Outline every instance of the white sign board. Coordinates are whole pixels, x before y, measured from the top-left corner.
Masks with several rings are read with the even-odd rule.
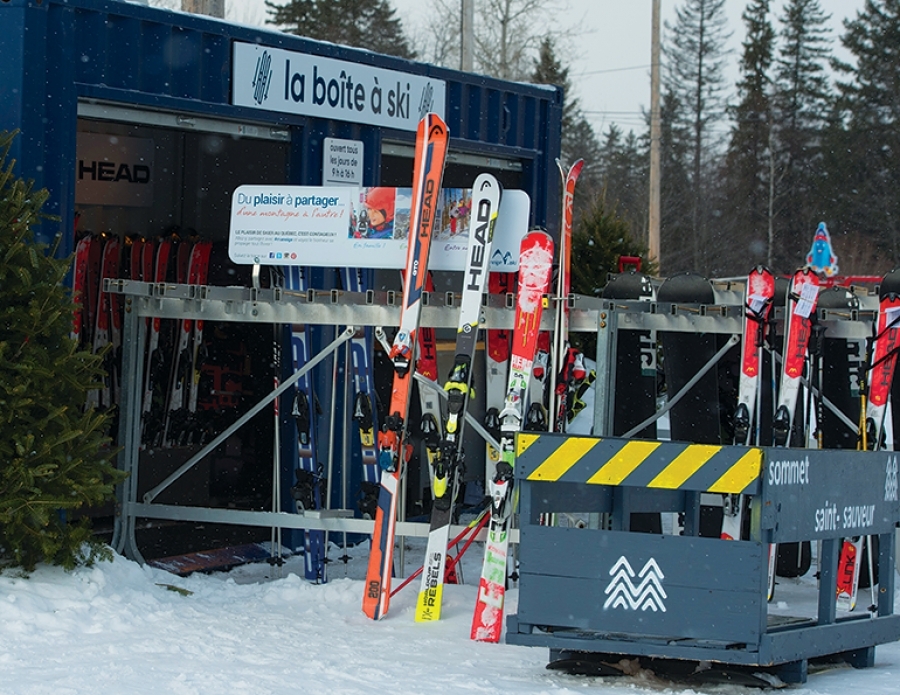
[[[362,141],[331,138],[325,137],[323,144],[323,185],[347,185],[362,186],[363,177],[364,145]]]
[[[350,122],[410,131],[415,131],[421,118],[428,112],[434,112],[444,118],[446,82],[434,78],[275,48],[254,43],[235,42],[233,46],[232,77],[232,105]]]
[[[134,207],[149,207],[153,205],[154,163],[155,146],[153,139],[135,138],[109,134],[77,133],[75,203],[86,205],[100,205]]]
[[[229,259],[238,264],[297,265],[399,269],[406,266],[412,189],[381,187],[362,188],[341,186],[320,187],[245,185],[235,190],[232,200],[229,246]],[[463,270],[466,262],[472,202],[470,189],[444,188],[441,193],[428,266],[435,270]],[[519,245],[529,226],[530,200],[525,191],[507,190],[503,192],[492,244],[491,270],[513,272],[518,268]]]

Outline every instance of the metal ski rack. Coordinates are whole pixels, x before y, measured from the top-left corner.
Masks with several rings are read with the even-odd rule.
[[[312,290],[303,294],[279,288],[225,287],[153,283],[105,278],[104,290],[122,296],[124,307],[122,362],[123,397],[120,406],[118,467],[130,475],[117,489],[117,507],[112,546],[128,557],[143,562],[134,534],[138,518],[288,529],[319,529],[338,532],[372,534],[374,521],[354,518],[352,510],[327,509],[296,513],[227,509],[156,502],[157,497],[258,412],[272,405],[273,399],[292,386],[295,381],[349,340],[359,326],[399,326],[401,295],[392,291],[356,293],[339,290]],[[304,367],[263,397],[249,411],[150,490],[139,496],[142,380],[147,334],[147,319],[156,317],[165,319],[277,324],[303,323],[336,326],[342,331]],[[438,328],[456,328],[459,295],[432,293],[425,298],[421,324]],[[513,304],[508,296],[486,296],[482,310],[482,327],[511,329],[514,321]],[[589,301],[572,309],[571,330],[596,331],[597,313]],[[398,522],[397,536],[428,536],[428,523]],[[549,317],[545,317],[544,330],[553,328]]]

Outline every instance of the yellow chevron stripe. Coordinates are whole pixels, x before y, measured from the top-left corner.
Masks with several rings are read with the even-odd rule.
[[[722,449],[721,445],[689,445],[681,454],[680,454],[647,485],[648,488],[677,489],[686,481],[700,468]]]
[[[709,492],[724,493],[739,493],[759,477],[762,466],[763,453],[761,449],[750,449],[724,474],[710,487]]]
[[[638,441],[629,441],[592,476],[586,482],[590,484],[618,485],[629,475],[651,454],[660,446],[662,442]]]
[[[516,440],[516,446],[517,448],[516,455],[520,456],[541,436],[537,434],[532,434],[518,433]]]
[[[530,474],[527,479],[535,481],[549,481],[554,482],[558,480],[587,453],[602,440],[598,439],[570,437],[565,439],[557,449],[547,457],[545,461]]]

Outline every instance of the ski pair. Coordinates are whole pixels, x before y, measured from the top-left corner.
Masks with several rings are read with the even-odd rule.
[[[879,308],[870,347],[867,351],[868,360],[864,398],[864,419],[860,427],[860,447],[870,450],[880,450],[884,442],[884,423],[897,360],[897,352],[900,347],[900,269],[886,273],[879,286]],[[871,565],[873,552],[871,537],[857,536],[844,539],[839,556],[836,593],[837,607],[842,610],[851,611],[856,608],[864,544],[868,544],[868,556]],[[870,582],[874,584],[874,577],[870,577]],[[870,574],[875,573],[870,566]]]
[[[446,125],[438,115],[429,112],[419,123],[417,133],[407,259],[399,329],[394,339],[389,355],[394,371],[390,403],[384,425],[378,437],[381,478],[372,542],[364,588],[363,611],[370,618],[379,619],[386,615],[390,601],[396,516],[401,482],[410,447],[406,441],[410,398],[423,293],[426,285],[428,258],[438,204],[449,137]]]
[[[820,281],[818,275],[806,266],[796,271],[791,279],[786,305],[782,365],[777,402],[773,423],[773,438],[775,447],[786,447],[790,445],[798,396],[805,366],[807,362],[813,319],[817,304]],[[776,565],[790,568],[790,573],[799,576],[806,572],[811,555],[808,541],[770,546],[768,557],[768,586],[767,597],[770,601],[774,594]]]
[[[553,263],[553,240],[544,232],[537,230],[527,233],[521,243],[515,313],[507,387],[503,410],[499,413],[500,427],[500,459],[489,482],[490,516],[482,570],[470,634],[473,640],[498,642],[502,631],[507,575],[507,559],[510,529],[515,502],[513,473],[515,462],[515,435],[522,429],[527,394],[536,352],[545,297],[549,290]]]
[[[555,368],[551,373],[550,388],[551,405],[549,416],[549,427],[551,431],[566,432],[569,391],[578,386],[578,380],[575,376],[576,358],[580,356],[569,347],[568,333],[569,307],[568,299],[571,291],[571,257],[574,195],[576,184],[584,165],[583,159],[577,160],[567,171],[557,158],[562,188],[562,198],[560,223],[558,271],[556,291],[557,299],[554,329],[553,353]],[[581,378],[584,377],[583,363],[580,368]]]
[[[741,372],[739,378],[738,403],[733,419],[734,433],[734,444],[748,446],[754,444],[759,445],[759,427],[760,415],[758,408],[760,401],[761,380],[760,376],[766,331],[775,295],[775,277],[765,266],[756,266],[748,275],[745,293],[743,330],[741,354]],[[744,501],[743,495],[727,494],[724,498],[724,510],[721,537],[727,540],[740,540]]]
[[[481,174],[473,185],[473,217],[469,236],[467,262],[464,274],[453,366],[444,388],[447,396],[447,416],[443,424],[443,434],[432,432],[439,441],[429,456],[429,463],[433,504],[423,573],[415,614],[417,622],[440,620],[450,526],[454,515],[454,506],[464,462],[463,441],[465,417],[472,390],[472,365],[476,352],[481,315],[482,296],[486,287],[493,233],[499,210],[501,190],[496,178],[489,174]]]

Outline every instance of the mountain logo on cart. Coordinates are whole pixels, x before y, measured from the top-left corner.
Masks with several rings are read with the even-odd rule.
[[[607,609],[623,608],[624,610],[666,612],[664,599],[668,598],[662,583],[664,575],[654,558],[649,559],[640,572],[636,573],[626,557],[622,555],[609,571],[612,578],[605,590],[607,597],[603,607]]]
[[[884,501],[898,501],[898,461],[896,456],[888,459],[886,470],[885,493]]]

